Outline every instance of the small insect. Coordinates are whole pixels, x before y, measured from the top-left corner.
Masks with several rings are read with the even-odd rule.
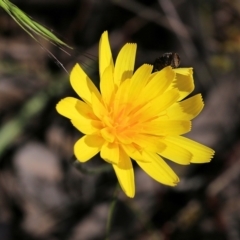
[[[153,65],[153,72],[159,71],[168,66],[171,66],[173,68],[177,68],[180,64],[180,58],[178,54],[177,53],[169,52],[170,53],[165,53],[160,57],[156,59]]]

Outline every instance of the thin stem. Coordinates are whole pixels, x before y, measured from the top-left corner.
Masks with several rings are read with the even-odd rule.
[[[109,240],[109,238],[112,222],[115,209],[117,201],[117,195],[119,188],[119,184],[117,183],[115,190],[113,194],[112,200],[110,205],[110,209],[109,209],[107,222],[106,229],[106,236],[105,240]]]
[[[156,233],[156,232],[152,223],[151,224],[150,216],[137,207],[135,203],[129,199],[128,198],[126,202],[125,202],[130,211],[132,212],[141,225],[140,228],[146,230],[149,234],[149,239],[154,240],[162,240],[164,239],[160,232]]]
[[[77,160],[76,159],[73,163],[73,164],[81,173],[86,174],[97,174],[105,172],[108,172],[112,169],[110,164],[105,165],[101,167],[91,169],[90,167],[90,169],[83,166],[83,164],[82,164]]]

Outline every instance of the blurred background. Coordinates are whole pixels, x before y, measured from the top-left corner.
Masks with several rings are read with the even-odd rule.
[[[0,8],[0,240],[99,240],[106,239],[106,229],[110,205],[116,203],[109,238],[115,240],[131,239],[136,240],[240,240],[240,83],[240,0],[100,0],[13,0],[12,2],[38,22],[51,29],[59,37],[74,48],[64,51],[39,38],[41,45],[24,32],[4,11]],[[97,156],[80,170],[73,165],[73,145],[81,135],[68,120],[56,113],[55,106],[60,99],[69,96],[77,96],[70,87],[68,73],[77,62],[81,64],[94,81],[98,85],[98,44],[100,36],[104,30],[108,30],[114,58],[125,42],[137,42],[136,68],[145,63],[153,63],[156,58],[167,52],[176,52],[181,56],[181,67],[194,67],[195,88],[194,94],[201,92],[205,102],[205,109],[193,122],[193,130],[187,136],[216,150],[216,155],[210,164],[179,166],[167,161],[181,178],[180,184],[174,188],[168,187],[155,182],[141,170],[135,168],[136,184],[136,195],[134,199],[129,199],[120,191],[115,195],[117,181],[114,173],[110,170],[95,174],[87,170],[105,166],[102,160]]]

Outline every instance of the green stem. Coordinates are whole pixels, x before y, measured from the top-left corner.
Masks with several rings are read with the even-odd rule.
[[[111,227],[113,217],[117,201],[117,195],[119,188],[119,184],[117,183],[115,190],[113,194],[112,200],[111,202],[109,211],[108,216],[106,228],[106,236],[105,240],[109,240],[109,238]]]
[[[73,164],[81,173],[86,174],[97,174],[105,172],[109,172],[112,169],[110,164],[105,165],[101,167],[91,169],[90,167],[90,169],[85,167],[84,164],[81,163],[77,160],[76,159],[73,163]]]
[[[152,223],[151,224],[150,216],[142,211],[142,210],[138,208],[134,202],[129,199],[125,202],[129,209],[134,215],[139,222],[141,226],[139,227],[147,231],[149,235],[149,239],[154,240],[163,240],[163,238],[160,234],[162,233],[156,233],[156,232]]]

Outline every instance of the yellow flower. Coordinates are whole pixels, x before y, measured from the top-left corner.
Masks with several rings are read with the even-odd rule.
[[[192,92],[194,88],[192,68],[180,68],[174,69],[167,67],[158,72],[152,73],[152,65],[144,64],[133,73],[137,44],[128,43],[123,46],[118,55],[114,66],[107,32],[104,32],[101,37],[99,47],[99,60],[100,92],[79,65],[75,65],[70,75],[70,81],[73,88],[82,100],[70,97],[61,100],[56,107],[60,114],[70,119],[73,125],[85,135],[75,143],[74,152],[79,162],[86,162],[99,152],[102,159],[111,164],[116,174],[121,187],[128,197],[134,197],[135,193],[134,173],[131,159],[136,161],[141,168],[155,180],[167,185],[174,186],[180,181],[178,177],[162,158],[163,157],[182,165],[209,162],[214,154],[213,150],[201,144],[181,136],[191,130],[191,120],[199,114],[203,107],[203,102],[200,94],[181,101]]]

